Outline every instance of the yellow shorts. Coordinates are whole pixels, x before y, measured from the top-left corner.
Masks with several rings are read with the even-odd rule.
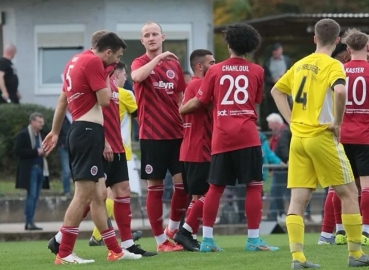
[[[346,184],[354,181],[353,173],[348,159],[344,151],[342,144],[338,143],[337,138],[329,131],[327,131],[315,137],[304,138],[292,136],[290,148],[288,176],[288,188],[308,188],[315,189],[319,183],[323,187]]]

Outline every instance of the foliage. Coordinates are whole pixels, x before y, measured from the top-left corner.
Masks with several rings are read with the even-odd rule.
[[[51,130],[51,126],[54,112],[54,110],[35,104],[23,104],[19,105],[11,104],[0,105],[0,174],[15,177],[17,161],[17,158],[14,154],[14,140],[18,132],[27,126],[29,122],[29,115],[34,112],[39,112],[43,114],[45,122],[43,132],[47,133]],[[55,176],[59,175],[59,163],[57,151],[53,151],[48,158],[50,172],[51,176]]]

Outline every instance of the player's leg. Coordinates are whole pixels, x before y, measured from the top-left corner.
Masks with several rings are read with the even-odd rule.
[[[144,256],[154,256],[156,253],[147,252],[134,244],[131,232],[131,220],[132,215],[130,205],[130,192],[128,168],[125,153],[114,154],[114,159],[111,165],[109,172],[107,175],[106,184],[111,189],[114,200],[114,217],[119,230],[121,241],[121,248],[123,249],[124,253],[123,259],[138,259]]]
[[[200,252],[207,252],[222,251],[222,249],[216,245],[213,236],[213,228],[217,215],[219,207],[221,197],[227,185],[235,185],[236,176],[233,167],[231,155],[232,155],[232,152],[217,154],[212,156],[211,161],[209,176],[209,182],[210,186],[205,198],[203,209],[203,238],[200,247]]]
[[[184,189],[182,174],[182,167],[180,161],[179,162],[180,149],[182,141],[180,138],[175,140],[169,140],[164,143],[166,143],[165,150],[166,148],[168,169],[172,176],[174,189],[171,202],[170,217],[168,225],[165,230],[165,233],[168,238],[173,240],[175,233],[178,232],[179,227],[181,219],[188,204],[188,195]]]
[[[163,222],[162,218],[163,214],[163,203],[162,199],[164,190],[163,179],[165,178],[167,170],[167,152],[162,150],[166,148],[165,141],[153,140],[140,140],[141,158],[141,178],[147,180],[148,186],[148,191],[146,203],[147,214],[150,222],[151,228],[157,244],[157,251],[164,252],[176,251],[183,250],[183,247],[177,245],[167,240],[166,236],[163,229]]]
[[[326,132],[315,138],[311,138],[306,146],[310,150],[309,155],[314,156],[313,163],[321,186],[333,186],[342,203],[342,222],[346,232],[348,245],[349,257],[349,266],[369,266],[369,256],[363,253],[361,245],[362,221],[358,201],[358,191],[354,179],[350,163],[345,153],[343,146],[339,144],[335,136],[330,132]]]
[[[182,167],[183,169],[183,177],[185,189],[187,193],[192,194],[192,208],[182,228],[174,235],[174,240],[183,246],[186,250],[193,251],[200,251],[200,244],[192,236],[197,234],[203,214],[203,208],[205,199],[205,195],[209,187],[207,181],[210,168],[210,163],[205,163],[185,162]]]
[[[304,237],[304,214],[306,207],[310,200],[312,191],[316,188],[318,181],[314,169],[313,162],[304,149],[303,138],[292,136],[290,148],[288,176],[288,188],[291,189],[291,197],[288,211],[286,219],[286,225],[289,239],[290,251],[292,255],[292,269],[311,268],[319,268],[319,265],[308,262],[303,251]]]
[[[325,200],[324,207],[324,213],[323,217],[321,234],[318,240],[318,245],[320,245],[331,244],[331,245],[335,244],[335,238],[333,234],[335,227],[335,220],[333,203],[334,189],[330,186]]]

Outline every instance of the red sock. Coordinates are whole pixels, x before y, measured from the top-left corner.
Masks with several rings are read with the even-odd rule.
[[[212,227],[213,227],[216,219],[219,207],[220,201],[220,199],[225,189],[225,186],[221,186],[210,184],[210,186],[205,198],[203,209],[203,226]]]
[[[182,183],[178,184],[179,183],[175,184],[174,185],[174,191],[171,202],[170,217],[172,221],[178,222],[180,221],[187,206],[188,202],[188,194],[185,193],[184,188]]]
[[[192,229],[192,234],[197,234],[200,224],[200,223],[202,219],[204,202],[205,198],[203,195],[201,198],[194,202],[191,212],[191,214],[186,218],[186,222]]]
[[[104,240],[106,247],[107,245],[108,250],[115,251],[113,252],[118,253],[122,252],[122,250],[117,241],[116,236],[114,229],[114,228],[111,227],[101,233],[102,239]]]
[[[324,214],[322,224],[322,232],[329,233],[333,233],[335,229],[335,217],[333,201],[333,197],[335,193],[333,189],[329,188],[329,190],[325,201],[324,208]]]
[[[259,229],[262,216],[262,197],[263,183],[261,182],[251,182],[251,183],[247,185],[246,191],[245,210],[246,215],[247,219],[248,230],[253,229]]]
[[[186,216],[186,220],[190,214],[192,210],[193,205],[195,202],[196,201],[192,200],[189,205],[187,209]]]
[[[121,239],[121,241],[131,240],[132,239],[131,228],[131,220],[132,216],[130,206],[130,197],[128,196],[126,197],[118,197],[114,198],[114,216],[117,226],[118,226]]]
[[[78,227],[73,227],[63,226],[61,229],[62,237],[59,249],[59,253],[58,254],[60,258],[64,258],[72,254],[76,240],[78,235],[78,231],[79,231]]]
[[[369,187],[366,187],[361,190],[361,197],[360,206],[362,214],[362,221],[363,225],[369,225],[369,207],[368,209],[369,201]]]
[[[90,206],[87,206],[83,215],[83,219],[86,218],[86,217],[90,211]]]
[[[342,219],[341,214],[342,216],[342,210],[341,201],[337,194],[336,195],[336,191],[333,196],[333,202],[334,212],[335,220],[335,224],[342,224]]]
[[[163,195],[164,185],[156,185],[152,186],[149,186],[148,189],[146,204],[147,213],[154,236],[158,236],[162,235],[164,231],[163,228],[163,221],[162,217],[163,213],[162,200]]]
[[[361,215],[363,211],[361,210],[364,208],[361,208],[362,194],[363,190],[359,191],[358,197],[358,201],[360,208],[360,209]]]

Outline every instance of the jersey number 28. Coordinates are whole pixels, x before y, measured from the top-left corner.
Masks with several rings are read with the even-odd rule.
[[[220,80],[220,85],[224,85],[225,81],[228,80],[229,82],[229,87],[223,98],[221,102],[221,105],[233,105],[234,103],[239,104],[244,104],[248,101],[249,95],[247,91],[249,84],[248,78],[244,75],[240,75],[235,78],[233,76],[229,75],[223,75]],[[233,92],[233,97],[232,95],[231,97],[232,93]]]
[[[304,76],[299,86],[297,94],[295,98],[295,102],[301,104],[302,104],[302,109],[305,110],[306,110],[307,100],[307,93],[303,91],[306,81],[307,77],[305,76]]]

